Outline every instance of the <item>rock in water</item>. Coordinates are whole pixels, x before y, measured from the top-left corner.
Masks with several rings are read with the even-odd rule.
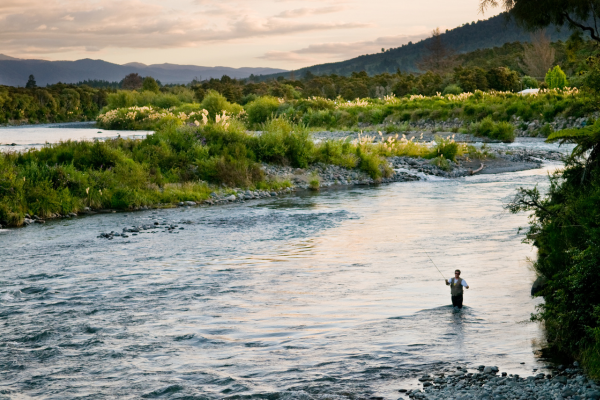
[[[536,294],[537,293],[541,291],[545,288],[547,283],[547,279],[545,277],[541,276],[540,275],[535,281],[532,286],[531,291],[531,296],[535,296]]]

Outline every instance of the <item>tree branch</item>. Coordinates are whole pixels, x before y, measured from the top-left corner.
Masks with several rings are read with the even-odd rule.
[[[596,30],[592,27],[586,26],[578,22],[577,22],[570,17],[568,13],[564,12],[566,13],[563,13],[564,17],[573,25],[583,30],[583,31],[587,31],[589,32],[592,39],[598,42],[600,42],[600,37],[596,34]]]

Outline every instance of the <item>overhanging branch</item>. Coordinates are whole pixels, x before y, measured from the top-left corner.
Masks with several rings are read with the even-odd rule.
[[[583,30],[583,31],[587,31],[589,32],[592,39],[598,42],[600,42],[600,37],[596,35],[596,31],[593,27],[586,26],[574,20],[570,17],[568,13],[564,12],[566,13],[563,13],[564,17],[573,25]]]

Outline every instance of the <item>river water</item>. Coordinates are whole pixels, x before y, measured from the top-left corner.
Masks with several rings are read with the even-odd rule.
[[[540,327],[528,320],[539,300],[528,296],[534,276],[527,260],[536,256],[534,249],[522,241],[518,228],[527,226],[527,214],[513,215],[502,209],[519,186],[547,188],[547,174],[560,165],[547,163],[542,169],[495,175],[484,175],[452,180],[435,178],[424,181],[306,193],[212,208],[187,208],[97,215],[2,231],[0,243],[0,398],[90,399],[119,398],[204,399],[241,398],[328,399],[377,396],[392,400],[401,397],[397,389],[417,387],[416,378],[424,373],[497,364],[500,370],[525,376],[548,365],[534,354],[543,340]],[[465,292],[465,309],[454,314],[448,290],[428,255],[448,279],[458,267],[471,288]],[[179,225],[172,234],[160,229],[127,238],[99,239],[98,233],[155,222]]]
[[[47,143],[56,143],[60,141],[73,140],[86,140],[103,139],[116,137],[133,138],[143,138],[152,131],[144,131],[106,130],[96,127],[95,122],[77,122],[73,123],[60,123],[14,126],[0,127],[0,151],[22,151],[34,148],[41,148]]]

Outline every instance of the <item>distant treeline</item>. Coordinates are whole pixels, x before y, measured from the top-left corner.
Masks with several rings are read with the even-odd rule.
[[[19,88],[4,86],[0,86],[0,123],[4,123],[16,121],[34,123],[57,122],[91,120],[95,119],[99,112],[107,103],[107,97],[108,91],[104,89],[95,89],[85,86],[79,86],[67,84],[57,84],[42,88],[35,87]]]
[[[245,105],[260,97],[271,96],[288,100],[316,97],[331,99],[382,98],[392,95],[399,97],[410,95],[458,94],[477,90],[518,91],[526,88],[545,87],[544,74],[552,65],[560,65],[569,78],[568,86],[580,87],[581,73],[587,70],[589,57],[598,54],[598,49],[589,41],[584,40],[581,36],[574,35],[565,42],[541,43],[537,50],[529,44],[509,43],[499,47],[455,55],[442,48],[430,47],[430,57],[422,59],[421,66],[428,71],[421,74],[404,73],[400,71],[369,76],[365,71],[354,72],[349,76],[332,75],[318,76],[307,71],[301,76],[280,77],[267,81],[260,81],[256,78],[239,80],[224,76],[220,79],[200,81],[195,80],[186,85],[164,85],[150,77],[142,77],[137,74],[130,74],[119,82],[96,80],[87,80],[74,85],[60,83],[42,88],[35,87],[35,78],[31,76],[26,88],[0,87],[0,123],[15,122],[57,122],[94,119],[106,104],[107,94],[119,90],[152,91],[158,93],[179,95],[183,89],[192,93],[191,101],[200,103],[209,91],[215,91],[223,95],[229,102]],[[536,66],[529,64],[545,57],[547,63]]]

